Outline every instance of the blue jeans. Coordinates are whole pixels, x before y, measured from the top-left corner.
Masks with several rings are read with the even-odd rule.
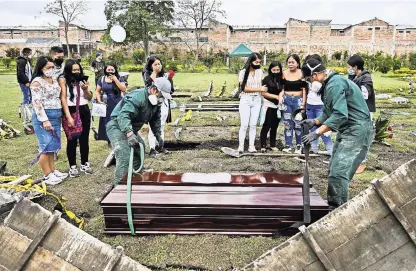
[[[297,109],[301,107],[302,103],[302,96],[292,96],[285,94],[284,97],[284,104],[286,108],[283,112],[283,118],[285,138],[285,142],[286,146],[292,147],[293,133],[295,133],[296,141],[297,146],[302,144],[302,129],[300,124],[293,121],[291,117],[292,113]]]
[[[30,87],[28,87],[23,84],[19,84],[22,92],[23,94],[23,104],[31,104],[32,101],[31,96]]]
[[[306,111],[307,117],[308,119],[312,119],[317,118],[323,114],[323,105],[313,105],[307,104],[306,107]],[[333,147],[333,143],[331,137],[332,136],[327,136],[323,134],[322,133],[321,137],[324,143],[326,149],[331,155],[332,153]],[[314,140],[311,144],[311,150],[315,152],[319,151],[318,144],[318,140]],[[317,128],[315,125],[311,130],[311,132],[315,131]]]

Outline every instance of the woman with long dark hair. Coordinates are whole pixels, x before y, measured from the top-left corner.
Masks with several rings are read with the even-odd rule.
[[[302,129],[300,124],[295,124],[291,117],[294,111],[300,108],[305,108],[306,102],[306,83],[302,80],[303,76],[301,69],[300,58],[297,54],[290,54],[286,60],[288,69],[283,72],[284,86],[284,94],[283,98],[284,102],[284,112],[283,116],[284,120],[285,145],[284,152],[292,152],[293,148],[292,149],[293,134],[295,134],[296,144],[295,153],[300,154],[302,151]]]
[[[88,158],[89,152],[89,136],[91,121],[91,115],[88,103],[92,98],[92,94],[90,90],[88,81],[85,81],[83,70],[81,65],[76,60],[68,59],[65,64],[63,74],[59,79],[59,84],[62,90],[61,99],[63,111],[69,127],[75,127],[74,119],[72,114],[76,113],[78,102],[78,109],[79,115],[82,125],[82,132],[79,138],[67,138],[67,154],[69,165],[69,177],[79,177],[80,175],[77,167],[76,158],[76,149],[79,140],[81,159],[80,171],[84,172],[88,174],[94,173],[90,166]]]
[[[283,87],[282,72],[283,72],[281,63],[277,61],[273,61],[270,65],[268,71],[268,75],[264,79],[262,84],[267,87],[267,92],[263,92],[262,95],[264,97],[263,106],[263,112],[260,112],[265,114],[265,120],[262,127],[260,135],[261,148],[261,152],[266,152],[266,141],[268,132],[270,131],[270,149],[273,151],[279,151],[276,147],[276,138],[277,130],[281,117],[281,113],[279,107],[282,103],[283,99]]]
[[[256,128],[262,103],[260,94],[267,91],[266,87],[262,86],[263,72],[260,68],[261,66],[261,55],[257,53],[252,53],[249,57],[244,67],[239,74],[239,82],[241,91],[241,95],[239,107],[240,119],[239,144],[238,151],[242,153],[244,150],[244,143],[248,127],[249,129],[249,146],[248,151],[252,153],[257,152],[254,145],[256,134]]]
[[[161,77],[167,78],[171,84],[171,95],[174,91],[174,87],[173,85],[172,76],[164,70],[162,63],[159,57],[155,56],[150,56],[148,59],[145,67],[142,74],[144,83],[146,87],[151,87],[155,79]],[[164,127],[167,122],[171,122],[170,105],[170,100],[165,99],[161,106],[161,136],[164,140]],[[149,127],[149,132],[148,136],[150,151],[149,156],[154,157],[160,152],[167,154],[168,152],[165,148],[156,150],[156,138],[153,133]]]
[[[62,108],[60,99],[61,89],[57,81],[54,77],[54,69],[55,65],[52,58],[46,56],[42,56],[38,58],[34,71],[30,87],[32,96],[32,101],[34,112],[32,119],[34,130],[37,137],[39,148],[39,155],[35,161],[39,160],[40,165],[44,174],[43,180],[46,184],[53,185],[58,184],[69,175],[56,170],[54,162],[54,156],[61,147],[60,133],[61,125]]]
[[[117,65],[114,63],[106,63],[104,70],[105,75],[101,77],[97,80],[96,93],[96,98],[99,103],[103,104],[107,104],[106,117],[104,118],[102,117],[100,118],[98,134],[98,140],[106,140],[110,144],[106,131],[106,124],[111,120],[110,116],[115,107],[119,102],[122,98],[121,93],[126,93],[126,86],[124,80],[120,78]]]

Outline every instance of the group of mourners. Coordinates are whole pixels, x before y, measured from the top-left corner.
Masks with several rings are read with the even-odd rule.
[[[262,57],[257,53],[252,53],[239,74],[240,103],[239,110],[241,123],[238,152],[244,152],[247,128],[249,132],[248,152],[257,152],[255,146],[256,128],[260,116],[263,122],[260,137],[261,152],[278,151],[276,144],[277,128],[282,118],[284,126],[285,146],[283,152],[301,154],[303,144],[311,144],[311,152],[320,153],[317,140],[322,137],[326,150],[322,152],[331,156],[328,179],[328,204],[337,207],[348,200],[348,185],[354,174],[363,170],[373,135],[372,113],[375,112],[375,95],[370,74],[364,68],[364,60],[359,56],[354,54],[347,62],[349,79],[327,69],[319,55],[308,55],[302,64],[298,55],[290,54],[286,60],[287,69],[283,70],[282,64],[277,61],[271,62],[266,78],[261,67]],[[80,171],[89,174],[93,173],[89,161],[89,134],[91,123],[91,113],[88,104],[93,98],[88,76],[84,75],[80,55],[76,53],[64,63],[64,50],[60,47],[52,47],[50,56],[40,56],[32,73],[31,62],[32,51],[26,47],[17,63],[17,77],[24,96],[23,104],[33,104],[33,128],[38,140],[39,148],[38,159],[44,174],[43,179],[47,184],[54,185],[68,177],[79,177]],[[98,103],[107,105],[106,116],[101,118],[97,138],[107,141],[112,148],[116,161],[114,180],[116,185],[128,171],[130,150],[134,150],[134,168],[139,168],[143,158],[140,151],[145,145],[142,138],[138,133],[144,124],[149,124],[149,134],[150,156],[168,152],[164,147],[164,124],[170,121],[170,101],[174,90],[172,78],[174,74],[164,70],[161,60],[156,56],[149,57],[142,73],[145,87],[127,91],[126,83],[114,63],[104,63],[101,53],[97,53],[91,68],[95,75],[95,96]],[[67,146],[66,150],[69,166],[68,174],[57,170],[54,164],[54,156],[61,147],[60,134],[62,125],[67,137]],[[293,112],[303,112],[308,117],[299,121],[293,117]],[[81,162],[79,170],[76,158],[78,144],[80,148]],[[303,134],[301,125],[308,125],[311,133]],[[335,144],[331,137],[331,132],[337,132]],[[269,148],[266,143],[268,133],[270,139]]]
[[[336,207],[346,202],[348,198],[348,186],[350,181],[355,173],[360,173],[364,170],[368,152],[373,138],[373,128],[372,115],[375,111],[375,94],[370,73],[364,69],[364,60],[358,55],[351,56],[347,62],[349,79],[332,71],[328,70],[319,55],[308,55],[302,65],[298,55],[294,54],[289,55],[286,60],[287,70],[283,71],[281,62],[274,61],[269,65],[267,77],[263,77],[263,72],[260,66],[262,61],[259,53],[252,53],[248,58],[244,68],[240,71],[239,76],[240,103],[239,108],[241,124],[239,135],[239,152],[244,152],[246,133],[249,128],[249,139],[248,152],[257,152],[255,147],[256,129],[259,119],[265,118],[260,134],[260,142],[261,152],[272,151],[278,151],[276,144],[276,130],[283,117],[285,144],[283,152],[294,152],[301,155],[303,145],[311,144],[311,153],[325,153],[331,156],[329,168],[328,183],[328,202],[330,206]],[[323,140],[326,151],[320,152],[318,145],[319,137]],[[307,117],[296,120],[294,112],[304,113]],[[302,124],[310,128],[310,133],[302,135]],[[335,144],[331,137],[331,132],[337,132]],[[266,142],[268,133],[270,133],[270,144],[268,148]],[[295,136],[296,146],[292,143]]]
[[[64,60],[64,51],[62,47],[52,47],[49,56],[39,56],[35,66],[32,71],[32,50],[25,47],[17,61],[17,79],[23,94],[23,101],[22,105],[26,112],[32,112],[29,122],[25,117],[24,126],[32,126],[37,139],[39,154],[31,164],[39,162],[44,175],[42,179],[46,184],[53,185],[58,184],[68,177],[79,177],[82,171],[86,174],[93,174],[89,159],[89,137],[92,119],[89,103],[93,98],[93,94],[90,84],[81,64],[81,57],[79,53],[74,53],[71,59]],[[106,117],[101,117],[96,140],[106,140],[113,149],[117,160],[115,178],[118,182],[127,170],[128,164],[128,154],[130,147],[136,147],[143,139],[136,133],[144,123],[150,124],[149,143],[152,155],[169,152],[163,147],[163,127],[167,120],[170,113],[169,101],[174,90],[172,80],[173,74],[165,72],[158,57],[154,56],[148,58],[146,67],[143,71],[144,88],[127,93],[126,79],[120,76],[116,63],[104,63],[101,53],[97,53],[96,58],[91,65],[91,69],[95,74],[95,94],[97,103],[106,104]],[[61,129],[63,129],[67,138],[66,152],[69,165],[68,173],[58,171],[55,166],[55,160],[58,152],[61,148]],[[81,159],[79,168],[76,159],[78,145]]]

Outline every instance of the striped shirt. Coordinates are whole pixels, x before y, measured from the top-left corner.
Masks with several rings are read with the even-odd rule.
[[[254,75],[249,74],[247,80],[246,87],[249,88],[261,88],[262,86],[262,81],[264,77],[263,70],[261,69],[257,69],[254,71]],[[244,89],[241,93],[242,95],[246,95],[255,96],[260,95],[260,92],[244,92]],[[242,82],[244,78],[245,70],[246,69],[244,69],[240,71],[239,76],[239,82]]]

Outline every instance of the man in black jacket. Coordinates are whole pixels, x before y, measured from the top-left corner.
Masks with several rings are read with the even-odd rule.
[[[31,65],[32,51],[30,48],[24,48],[21,55],[17,59],[17,80],[20,86],[21,90],[23,94],[23,102],[21,105],[20,112],[22,112],[24,120],[23,125],[26,133],[31,134],[33,133],[33,129],[30,124],[31,122],[31,111],[32,113],[31,103],[30,82],[32,78],[32,69]]]
[[[357,55],[352,55],[347,62],[348,74],[352,77],[352,81],[360,88],[369,110],[371,119],[373,119],[373,115],[376,111],[375,98],[375,92],[373,87],[373,83],[371,75],[368,71],[364,69],[364,61],[361,57]],[[364,171],[366,167],[366,162],[368,157],[368,153],[366,158],[360,165],[355,174],[359,174]]]

